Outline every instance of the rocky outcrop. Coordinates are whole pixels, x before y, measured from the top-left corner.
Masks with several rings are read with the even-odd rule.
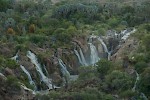
[[[11,69],[7,67],[7,68],[4,69],[4,72],[6,76],[10,75],[15,76],[14,71]]]
[[[19,87],[14,86],[16,85],[12,85],[8,83],[8,79],[6,78],[3,77],[5,76],[0,75],[0,81],[1,79],[0,86],[0,99],[3,100],[34,100],[35,95],[29,91],[24,89],[25,88]]]
[[[127,56],[128,55],[133,54],[133,51],[134,53],[137,49],[139,45],[138,41],[134,38],[132,37],[131,37],[125,41],[126,42],[121,45],[120,46],[117,50],[116,53],[113,54],[111,58],[113,62],[114,61],[119,61],[123,59],[123,57]]]
[[[8,43],[0,43],[1,44],[0,47],[0,54],[6,57],[12,57],[13,55],[14,53],[15,55],[15,47],[12,43],[6,44]]]

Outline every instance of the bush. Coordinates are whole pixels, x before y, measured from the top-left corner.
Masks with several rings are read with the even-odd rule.
[[[73,96],[74,100],[98,100],[98,96],[96,94],[92,93],[88,93],[84,91],[79,93],[74,93]]]
[[[149,67],[147,68],[146,68],[144,72],[141,74],[141,78],[138,85],[139,87],[140,92],[143,92],[147,97],[148,95],[149,100],[150,98],[150,94],[149,96],[150,92],[150,67]]]
[[[116,18],[110,18],[108,21],[109,26],[113,27],[111,28],[117,27],[120,22],[121,21]]]
[[[110,88],[110,91],[115,91],[119,92],[124,91],[132,87],[133,84],[132,79],[127,73],[123,72],[121,72],[116,70],[112,72],[105,77],[106,78],[105,81],[109,88],[108,91]]]
[[[30,35],[29,41],[30,41],[36,44],[41,43],[41,44],[45,42],[47,39],[45,36],[39,35]]]
[[[13,76],[7,76],[7,81],[6,82],[7,86],[13,87],[10,89],[13,89],[15,91],[16,90],[20,90],[20,84],[17,82],[19,82],[17,78]]]
[[[67,34],[65,30],[66,29],[61,28],[57,28],[59,29],[55,30],[53,35],[55,36],[53,37],[57,37],[55,38],[62,42],[70,42],[71,38],[71,34]]]
[[[6,59],[5,62],[5,67],[10,67],[8,68],[14,69],[20,66],[16,63],[16,61],[10,59]]]
[[[132,98],[135,94],[136,93],[131,90],[127,90],[122,92],[121,91],[120,96],[123,98],[128,98],[129,99],[130,98],[131,100],[131,96]]]
[[[36,25],[32,24],[29,26],[29,31],[30,33],[34,33],[35,31],[35,26]]]
[[[96,72],[95,68],[91,66],[87,67],[86,65],[86,67],[84,66],[82,67],[80,67],[79,72],[79,79],[81,80],[85,80],[95,78],[97,73]]]
[[[144,39],[143,37],[143,42],[147,51],[150,51],[150,34],[146,35],[145,35]]]
[[[0,0],[0,13],[2,11],[6,11],[6,9],[11,8],[10,1],[12,0]]]
[[[102,59],[97,63],[98,67],[97,65],[97,70],[99,74],[99,75],[101,78],[108,74],[108,72],[111,70],[109,69],[113,67],[113,66],[111,62],[107,60],[103,59]]]
[[[8,28],[14,28],[16,24],[16,21],[12,18],[8,18],[5,22],[5,26],[6,30]]]
[[[14,30],[12,28],[8,28],[7,33],[10,34],[15,34]]]
[[[36,98],[38,98],[39,100],[51,100],[52,99],[53,100],[52,97],[49,96],[48,95],[40,95],[40,94],[36,95]],[[50,98],[52,98],[50,99]]]
[[[148,67],[147,63],[143,61],[139,61],[141,62],[137,62],[135,65],[135,68],[138,73],[142,73],[145,69],[146,68]]]

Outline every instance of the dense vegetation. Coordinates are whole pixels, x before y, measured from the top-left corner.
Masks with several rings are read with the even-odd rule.
[[[92,33],[98,35],[105,35],[107,30],[112,29],[119,31],[127,27],[136,27],[138,31],[132,35],[134,38],[138,39],[139,43],[139,47],[134,54],[126,55],[130,57],[134,57],[134,59],[130,59],[132,63],[131,66],[134,69],[139,73],[140,77],[137,88],[135,92],[132,91],[136,77],[135,75],[131,75],[127,73],[120,63],[116,62],[116,63],[103,59],[98,62],[96,67],[91,66],[87,67],[83,67],[79,68],[79,78],[75,81],[69,84],[68,88],[63,88],[57,91],[52,91],[47,95],[37,95],[36,97],[42,100],[49,100],[50,98],[56,100],[60,99],[63,100],[116,100],[117,96],[119,96],[119,99],[138,100],[142,100],[140,94],[142,91],[150,100],[150,3],[148,0],[143,2],[132,3],[119,3],[118,0],[112,0],[116,2],[98,3],[93,3],[87,2],[83,0],[67,1],[60,2],[54,5],[48,0],[35,2],[31,0],[0,0],[0,44],[7,44],[11,43],[16,46],[14,52],[17,52],[19,50],[26,52],[31,44],[35,44],[39,47],[44,48],[45,44],[50,48],[67,47],[71,47],[71,41],[73,37],[78,36],[83,36],[88,35]],[[11,69],[17,69],[21,70],[16,62],[12,60],[5,54],[0,54],[0,73],[7,67]],[[34,88],[28,84],[27,78],[22,72],[21,77],[18,81],[17,77],[8,76],[8,80],[6,84],[11,84],[13,88],[13,86],[18,87],[18,82],[19,80],[26,85],[31,88]],[[14,80],[16,82],[11,82]]]

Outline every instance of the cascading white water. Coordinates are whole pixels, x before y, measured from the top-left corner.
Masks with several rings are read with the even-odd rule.
[[[10,59],[17,61],[15,62],[18,62],[18,56],[19,58],[18,51],[15,56]]]
[[[26,73],[27,77],[28,75],[29,83],[32,85],[34,85],[34,90],[38,89],[37,88],[34,82],[31,77],[30,73],[26,70],[24,66],[20,65],[20,68],[24,71],[22,72]]]
[[[93,65],[99,61],[101,59],[98,57],[98,53],[96,48],[93,44],[92,41],[93,43],[92,39],[95,38],[96,38],[98,37],[92,34],[89,39],[89,43],[87,44],[89,44],[91,53],[90,56],[91,62],[90,60],[90,65]]]
[[[49,89],[53,89],[53,87],[51,79],[50,79],[44,75],[44,74],[41,68],[41,65],[38,63],[36,55],[30,51],[27,52],[27,57],[31,59],[31,61],[36,67],[37,73],[38,71],[41,77],[43,82],[47,85]],[[55,86],[54,87],[55,89]],[[57,88],[57,87],[56,86],[56,88]]]
[[[121,40],[126,40],[130,35],[136,31],[135,27],[132,31],[128,32],[125,31],[123,34],[123,37],[121,37]]]
[[[24,71],[22,72],[26,73],[27,77],[28,75],[29,83],[34,86],[34,90],[37,90],[37,88],[34,81],[32,79],[30,73],[26,70],[24,66],[20,65],[20,68]],[[11,58],[11,59],[16,61],[18,64],[18,60],[19,54],[18,53],[20,52],[17,52],[15,56]]]
[[[48,72],[45,65],[43,65],[45,71],[47,76],[50,74]]]
[[[64,77],[66,77],[68,80],[70,78],[70,74],[69,71],[68,71],[66,66],[61,59],[58,59],[59,64],[61,68],[61,71]]]
[[[107,47],[103,40],[99,37],[97,39],[99,40],[103,47],[105,52],[108,54],[108,60],[110,60],[111,54],[111,52],[109,52]]]
[[[93,65],[99,61],[101,59],[98,57],[98,53],[95,46],[91,43],[87,43],[90,45],[91,54],[90,57],[91,59],[90,64]]]
[[[87,64],[83,53],[81,48],[79,48],[79,52],[76,50],[74,50],[75,53],[78,58],[79,61],[81,65],[86,66],[88,66],[88,64]]]
[[[139,73],[138,75],[137,71],[135,71],[136,75],[136,80],[133,88],[132,89],[133,92],[135,92],[137,86],[137,82],[140,80]],[[141,92],[140,95],[143,99],[144,100],[148,100],[148,99],[145,94]]]
[[[78,58],[80,64],[83,65],[84,65],[81,59],[80,55],[77,50],[74,49],[75,54]]]
[[[104,51],[108,53],[108,50],[106,45],[103,40],[99,37],[96,39],[98,39],[104,48]]]
[[[108,52],[108,59],[110,62],[111,58],[111,52],[112,51]]]
[[[87,62],[86,61],[83,53],[81,48],[79,48],[79,54],[80,52],[82,62],[84,66],[88,66]]]
[[[135,71],[136,75],[136,80],[133,88],[132,89],[132,90],[134,93],[137,85],[138,80],[139,82],[139,73],[138,75],[137,71]]]

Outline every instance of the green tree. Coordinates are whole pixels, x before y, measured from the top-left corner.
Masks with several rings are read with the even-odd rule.
[[[12,0],[0,0],[0,12],[5,11],[9,8],[11,8],[10,1]]]
[[[112,91],[116,91],[119,92],[127,90],[132,87],[133,84],[132,79],[127,73],[116,70],[115,70],[109,74],[105,77],[106,79],[105,80],[105,84],[107,84],[107,86],[108,90]]]
[[[149,100],[150,98],[150,94],[149,96],[150,92],[150,67],[146,68],[144,72],[141,74],[141,78],[139,82],[139,90],[145,94],[147,97],[148,95]]]
[[[101,78],[102,78],[106,75],[107,75],[111,68],[112,66],[113,68],[113,64],[109,61],[105,59],[101,59],[97,64],[97,70]]]
[[[138,73],[142,73],[146,67],[148,67],[147,63],[143,61],[139,61],[141,62],[137,62],[135,65],[135,68]]]
[[[147,51],[150,51],[150,34],[148,34],[146,35],[145,36],[143,39],[143,42]]]

